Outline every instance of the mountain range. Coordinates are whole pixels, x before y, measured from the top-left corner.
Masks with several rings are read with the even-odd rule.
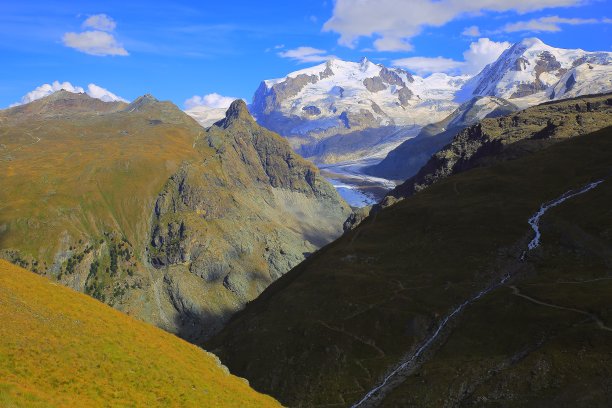
[[[502,53],[499,58],[474,76],[452,76],[438,72],[423,78],[398,68],[389,68],[365,59],[357,63],[333,59],[323,64],[291,73],[282,78],[263,81],[253,96],[251,110],[260,124],[285,136],[297,152],[319,163],[331,163],[357,160],[372,157],[382,158],[392,149],[407,139],[415,137],[423,126],[444,120],[465,102],[476,97],[493,97],[505,100],[510,104],[523,108],[547,101],[612,90],[612,53],[561,49],[548,46],[538,39],[530,38],[515,44]]]

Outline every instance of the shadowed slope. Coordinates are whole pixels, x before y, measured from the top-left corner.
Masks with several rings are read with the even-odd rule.
[[[508,286],[491,292],[460,313],[427,352],[376,402],[396,406],[453,406],[455,401],[470,401],[478,406],[486,398],[503,403],[508,395],[517,401],[566,404],[572,402],[570,391],[553,398],[556,390],[581,388],[583,399],[602,406],[610,396],[605,384],[612,353],[608,336],[588,314],[596,316],[610,328],[609,289],[601,280],[572,295],[570,287],[553,284],[558,281],[583,281],[609,278],[611,217],[609,202],[612,186],[609,179],[596,189],[553,209],[541,222],[544,245],[520,263],[521,253],[534,236],[527,222],[541,204],[594,180],[608,177],[612,171],[612,128],[607,128],[594,134],[573,138],[519,159],[454,175],[369,217],[363,224],[328,246],[285,275],[231,321],[225,329],[208,344],[234,372],[249,378],[254,388],[270,393],[289,406],[346,406],[358,401],[425,341],[452,310],[508,273],[519,292],[516,296]],[[543,365],[555,368],[538,372],[538,388],[526,391],[525,375]],[[518,294],[524,294],[544,303],[585,311],[587,315],[535,304]],[[589,334],[567,337],[567,341],[556,340],[556,333],[569,327]],[[551,224],[549,220],[568,205],[575,209]],[[456,339],[447,353],[444,343],[447,338]],[[531,365],[515,364],[528,355]],[[424,374],[417,370],[420,365],[432,368]],[[557,229],[559,238],[551,239],[551,228]],[[504,375],[492,376],[503,369]]]

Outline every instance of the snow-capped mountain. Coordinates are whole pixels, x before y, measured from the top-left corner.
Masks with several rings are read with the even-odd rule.
[[[529,38],[515,44],[504,52],[494,63],[488,65],[477,75],[469,81],[457,95],[459,100],[475,96],[495,96],[509,100],[524,108],[544,101],[561,99],[591,93],[601,93],[612,89],[612,52],[589,52],[578,49],[559,49],[547,45],[537,38]]]
[[[423,126],[443,120],[464,102],[476,97],[490,96],[507,100],[522,109],[546,101],[612,91],[612,53],[553,48],[533,37],[516,43],[474,77],[447,75],[439,72],[423,78],[397,68],[388,68],[365,59],[359,62],[351,62],[334,59],[319,65],[291,73],[283,78],[263,81],[254,96],[251,110],[261,124],[285,136],[299,153],[320,163],[331,163],[368,157],[375,150],[380,157],[405,140],[415,136]],[[498,103],[493,99],[475,99],[479,103]]]
[[[401,132],[401,138],[414,136],[422,125],[444,118],[459,105],[454,100],[454,93],[462,87],[469,77],[454,77],[439,73],[425,78],[414,76],[404,70],[376,64],[364,58],[359,63],[334,59],[313,67],[291,73],[283,78],[263,81],[254,96],[251,110],[261,124],[287,137],[299,153],[325,162],[325,152],[330,147],[328,139],[340,135],[353,135],[352,141],[363,139],[362,132],[371,129],[388,128],[390,134],[397,134],[398,127],[411,127],[413,132]],[[344,153],[336,151],[332,160],[341,160],[361,154],[353,150]],[[391,138],[380,141],[396,145],[402,141]]]

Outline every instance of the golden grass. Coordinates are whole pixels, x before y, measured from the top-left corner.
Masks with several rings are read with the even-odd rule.
[[[7,148],[0,152],[0,174],[5,174],[0,192],[0,248],[15,248],[46,262],[52,262],[54,254],[67,243],[61,244],[61,236],[71,236],[71,241],[99,236],[105,231],[119,231],[131,242],[138,243],[146,241],[148,230],[148,221],[155,198],[167,180],[183,162],[197,160],[199,155],[192,145],[202,129],[190,122],[151,126],[145,115],[118,113],[97,116],[76,116],[74,120],[35,118],[28,122],[8,121],[0,130],[0,140]]]
[[[272,398],[256,393],[242,380],[225,372],[212,355],[174,336],[152,326],[135,320],[85,295],[72,291],[0,259],[0,407],[167,406],[196,407],[265,407],[280,406]]]

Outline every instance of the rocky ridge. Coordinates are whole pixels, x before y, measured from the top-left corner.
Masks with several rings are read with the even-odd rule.
[[[602,128],[612,125],[612,94],[606,94],[581,97],[538,105],[513,114],[497,118],[485,119],[459,132],[449,144],[433,155],[427,163],[412,177],[389,193],[381,205],[385,206],[422,190],[444,178],[475,167],[490,165],[491,161],[514,159],[530,152],[541,149],[565,139],[593,132]]]
[[[503,116],[519,110],[517,106],[506,100],[495,97],[474,97],[461,105],[452,113],[442,121],[427,125],[422,129],[417,137],[407,140],[394,149],[379,163],[365,169],[366,174],[389,179],[403,181],[412,176],[428,161],[431,156],[447,144],[462,129],[482,119],[487,118]]]

